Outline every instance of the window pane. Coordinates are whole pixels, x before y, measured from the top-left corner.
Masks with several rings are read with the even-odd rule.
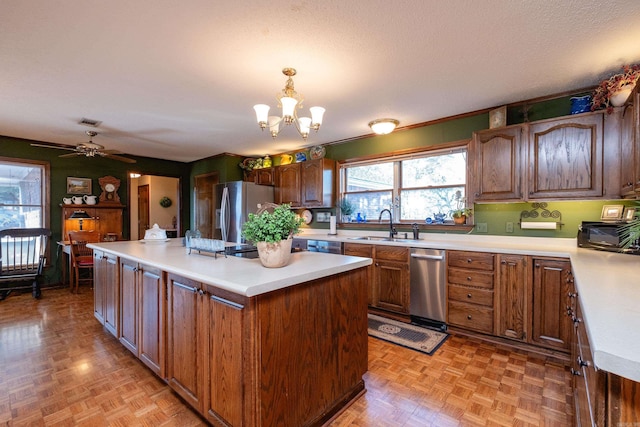
[[[379,164],[353,167],[346,168],[346,191],[364,191],[371,190],[392,189],[394,184],[393,162]]]
[[[20,163],[5,162],[0,164],[0,228],[32,228],[43,227],[44,222],[43,211],[43,181],[44,167]]]
[[[450,153],[416,159],[402,161],[402,187],[407,188],[464,184],[466,177],[466,153]]]
[[[445,213],[450,220],[450,212],[459,207],[455,192],[460,191],[463,199],[465,186],[458,186],[456,187],[450,187],[429,189],[409,190],[405,190],[401,191],[401,207],[400,220],[423,221],[428,217],[434,218],[434,213]]]
[[[371,192],[350,194],[346,195],[347,199],[352,202],[355,208],[351,218],[352,222],[356,221],[357,215],[359,212],[362,217],[368,221],[377,221],[379,214],[381,210],[390,207],[392,199],[392,195],[391,191],[383,191],[381,192]]]

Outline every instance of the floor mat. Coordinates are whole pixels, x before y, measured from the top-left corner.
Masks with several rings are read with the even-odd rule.
[[[418,326],[397,321],[378,316],[372,314],[368,314],[368,335],[384,340],[431,355],[444,343],[449,334]]]

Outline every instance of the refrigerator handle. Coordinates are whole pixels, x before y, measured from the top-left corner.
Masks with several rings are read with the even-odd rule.
[[[230,213],[228,188],[224,187],[222,192],[221,213],[221,226],[220,226],[222,234],[222,240],[226,242],[228,237],[229,225],[229,217]]]

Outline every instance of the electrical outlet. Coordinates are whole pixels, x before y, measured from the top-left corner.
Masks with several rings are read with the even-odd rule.
[[[506,231],[508,233],[513,233],[514,231],[514,226],[513,222],[506,222],[505,232]]]
[[[486,233],[488,232],[487,223],[477,223],[475,227],[477,233]]]

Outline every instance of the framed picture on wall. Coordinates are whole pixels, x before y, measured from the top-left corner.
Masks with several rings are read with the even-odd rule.
[[[623,215],[624,205],[604,205],[602,210],[601,217],[601,221],[617,221],[621,220]]]
[[[90,195],[92,191],[92,180],[89,178],[67,177],[67,193],[69,194]]]
[[[624,211],[623,221],[631,221],[634,219],[636,212],[637,208],[635,207],[626,207]]]

